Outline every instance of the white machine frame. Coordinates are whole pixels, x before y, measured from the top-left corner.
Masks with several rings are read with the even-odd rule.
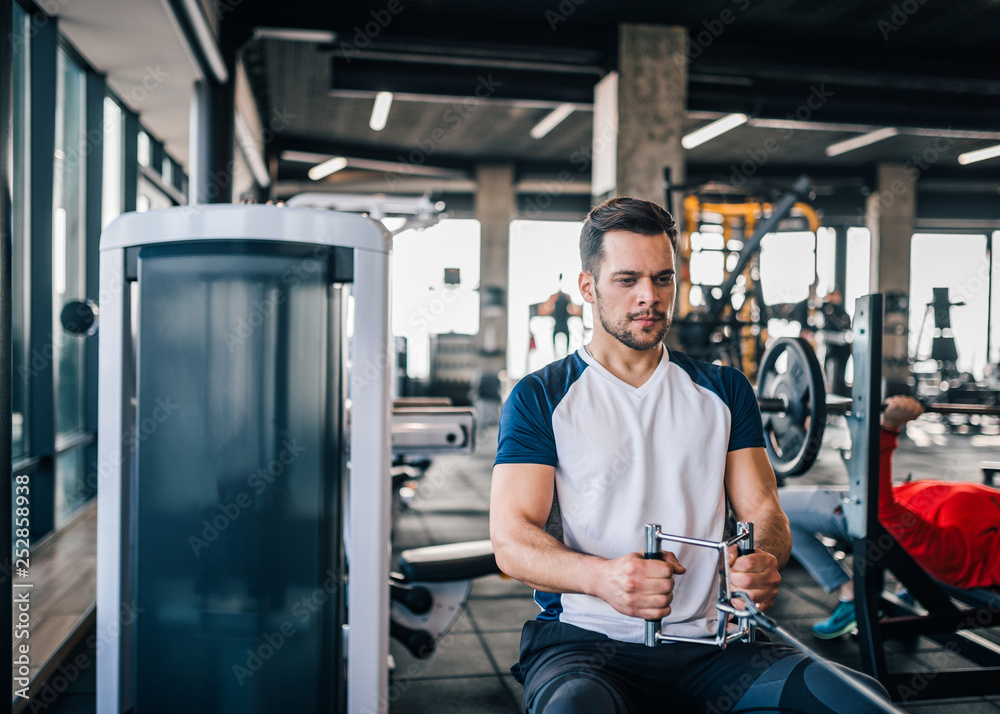
[[[251,205],[204,205],[122,215],[103,231],[100,249],[100,309],[98,462],[101,468],[98,495],[98,528],[97,629],[106,644],[97,657],[97,711],[112,714],[122,711],[120,639],[122,536],[122,481],[131,471],[132,455],[123,438],[130,428],[123,417],[131,411],[124,382],[126,360],[131,359],[131,324],[129,286],[125,276],[126,249],[139,246],[208,240],[261,241],[354,248],[354,281],[351,287],[356,313],[364,313],[365,319],[354,321],[351,358],[355,367],[378,366],[376,378],[352,381],[347,542],[355,545],[355,556],[349,563],[347,655],[348,661],[348,712],[383,711],[388,691],[389,591],[386,580],[390,567],[390,444],[391,376],[389,263],[392,238],[380,223],[358,215],[315,209]]]

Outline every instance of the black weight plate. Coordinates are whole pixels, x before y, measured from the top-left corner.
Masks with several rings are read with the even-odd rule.
[[[783,413],[766,413],[762,415],[767,452],[776,473],[785,477],[799,476],[807,472],[815,462],[821,446],[826,422],[826,396],[823,374],[814,350],[803,338],[789,338],[777,339],[766,351],[761,360],[757,383],[757,393],[759,397],[783,398],[788,406]],[[778,360],[782,354],[786,355],[786,370],[778,373]]]

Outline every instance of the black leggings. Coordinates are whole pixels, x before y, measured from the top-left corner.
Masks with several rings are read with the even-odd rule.
[[[873,704],[856,695],[839,679],[821,665],[803,654],[794,654],[782,658],[768,667],[744,690],[734,687],[723,687],[717,698],[704,703],[702,711],[712,714],[716,712],[774,712],[811,714],[824,713],[865,713],[882,711]],[[638,714],[639,710],[630,705],[614,685],[595,671],[581,671],[561,674],[543,685],[531,705],[528,714]],[[876,681],[840,665],[833,665],[887,701],[884,691]],[[670,702],[665,690],[663,701],[664,708],[669,708]]]

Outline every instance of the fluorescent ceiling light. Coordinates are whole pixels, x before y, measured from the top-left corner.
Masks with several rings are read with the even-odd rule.
[[[692,149],[748,121],[747,115],[739,113],[734,113],[726,116],[699,129],[683,137],[681,141],[682,145],[685,149]]]
[[[393,100],[393,94],[390,92],[377,92],[375,99],[369,123],[371,129],[375,131],[381,131],[386,125],[388,116]]]
[[[280,160],[287,161],[316,164],[331,158],[331,154],[308,152],[289,150],[283,150],[280,155]]]
[[[828,157],[834,157],[865,146],[890,138],[899,134],[899,130],[893,127],[886,127],[849,139],[835,143],[826,147],[825,152]]]
[[[965,165],[1000,156],[1000,144],[994,146],[962,154],[957,158],[960,164]]]
[[[331,31],[290,28],[266,27],[262,27],[254,29],[254,39],[272,39],[303,42],[311,42],[321,44],[332,44],[336,41],[337,35]]]
[[[315,166],[308,171],[309,178],[313,180],[318,180],[330,175],[346,167],[348,163],[347,159],[343,157],[335,157]]]
[[[575,104],[565,103],[558,106],[538,123],[529,133],[535,139],[541,139],[559,124],[565,120],[575,109]]]

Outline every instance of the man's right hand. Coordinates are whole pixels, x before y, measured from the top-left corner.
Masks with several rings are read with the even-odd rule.
[[[597,595],[619,612],[627,616],[648,620],[658,620],[668,616],[671,611],[670,605],[673,599],[674,583],[673,575],[687,572],[672,552],[663,551],[663,560],[645,559],[642,553],[630,553],[615,559],[606,561],[597,590]]]
[[[898,431],[902,425],[917,418],[923,413],[923,409],[919,402],[909,396],[900,395],[887,398],[885,408],[881,416],[881,426],[894,431]]]

